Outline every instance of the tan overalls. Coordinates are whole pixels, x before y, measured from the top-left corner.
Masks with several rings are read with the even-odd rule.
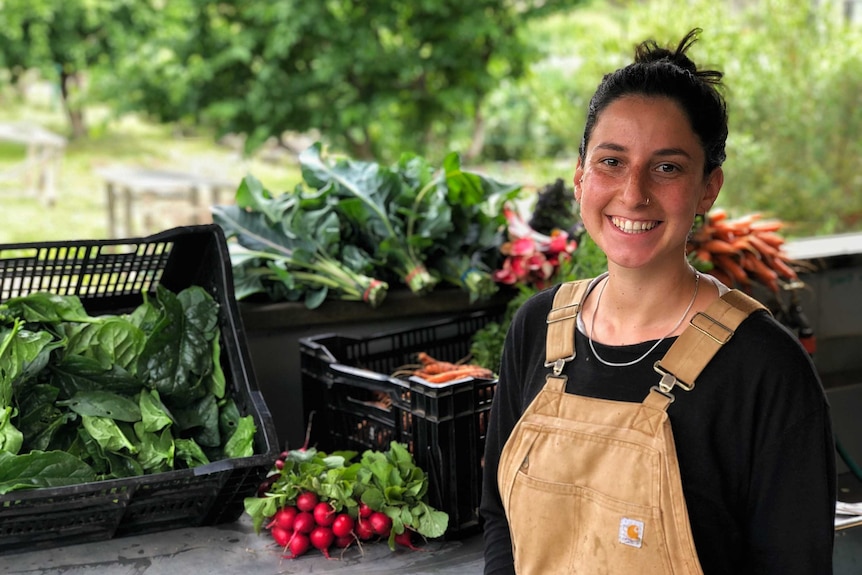
[[[548,575],[570,573],[590,575],[609,574],[702,574],[691,533],[671,427],[666,410],[674,398],[670,392],[675,384],[690,391],[697,376],[721,346],[729,340],[739,323],[762,304],[734,289],[695,317],[655,368],[662,378],[641,404],[584,397],[565,393],[566,376],[561,374],[565,362],[574,358],[574,337],[578,310],[586,293],[589,279],[561,285],[548,318],[547,366],[553,368],[542,389],[519,420],[503,449],[498,471],[498,485],[510,527],[516,571],[519,575]]]

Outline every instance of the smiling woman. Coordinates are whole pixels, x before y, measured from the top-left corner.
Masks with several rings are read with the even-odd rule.
[[[829,407],[812,361],[799,342],[756,301],[689,266],[685,248],[695,217],[710,210],[722,187],[728,119],[717,70],[702,70],[686,55],[700,30],[693,30],[674,47],[663,48],[648,40],[637,47],[634,63],[605,76],[591,101],[574,176],[575,194],[586,231],[607,256],[608,273],[538,292],[517,311],[507,334],[486,440],[482,505],[487,574],[669,572],[691,575],[730,573],[788,574],[831,573],[835,487],[835,464]],[[553,553],[546,549],[549,539],[558,543]]]
[[[575,172],[575,197],[580,203],[584,224],[596,242],[608,256],[615,270],[636,269],[653,276],[653,282],[664,281],[666,289],[656,291],[661,304],[669,290],[690,293],[692,271],[680,257],[696,214],[707,212],[715,200],[724,179],[720,166],[704,176],[704,152],[682,107],[670,98],[637,95],[621,97],[608,105],[592,132],[590,145]],[[619,335],[617,339],[649,339],[649,333],[638,333],[643,329],[664,329],[660,322],[669,315],[667,306],[655,305],[636,308],[641,318],[628,315],[615,325],[606,327]],[[640,299],[645,294],[631,288],[628,295]],[[684,305],[686,298],[681,292],[680,303]]]

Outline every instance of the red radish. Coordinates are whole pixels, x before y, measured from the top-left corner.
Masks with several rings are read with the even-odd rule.
[[[309,538],[311,545],[320,550],[327,559],[330,559],[329,550],[334,541],[334,536],[332,530],[328,527],[318,526],[310,534]]]
[[[368,519],[374,533],[381,536],[386,537],[388,536],[392,525],[392,520],[385,513],[377,511],[377,512],[372,513]]]
[[[339,536],[335,538],[334,543],[335,546],[341,548],[347,548],[353,543],[354,539],[354,535],[349,535],[345,536]]]
[[[279,526],[275,524],[270,531],[271,535],[278,546],[283,548],[287,546],[293,533],[293,532]]]
[[[277,511],[272,521],[269,525],[269,527],[276,525],[286,530],[291,531],[294,529],[294,520],[297,514],[297,509],[292,506],[288,506],[282,508]]]
[[[360,503],[358,511],[359,517],[363,518],[367,518],[374,512],[368,505],[364,503]]]
[[[298,513],[294,519],[293,527],[296,532],[308,534],[316,527],[314,517],[311,513],[303,511]]]
[[[359,539],[366,541],[370,539],[374,536],[374,532],[368,519],[360,518],[356,522],[354,528],[356,534]]]
[[[422,549],[413,545],[412,540],[412,530],[404,528],[406,529],[400,534],[397,534],[394,539],[395,543],[403,546],[415,551],[421,551]]]
[[[343,537],[350,536],[354,527],[354,521],[352,517],[345,513],[340,513],[334,519],[331,528],[335,537]]]
[[[310,541],[308,536],[302,533],[294,532],[293,536],[290,539],[287,546],[291,554],[288,558],[295,558],[302,555],[307,552],[310,547]]]
[[[270,475],[262,481],[258,488],[257,493],[258,497],[264,497],[276,480],[280,478],[280,474],[276,474]]]
[[[329,527],[332,525],[335,518],[335,510],[329,502],[319,502],[314,508],[312,512],[316,522],[319,526]]]
[[[318,498],[316,494],[310,491],[304,491],[297,496],[296,502],[296,506],[300,511],[307,512],[312,512],[315,507],[318,503]]]

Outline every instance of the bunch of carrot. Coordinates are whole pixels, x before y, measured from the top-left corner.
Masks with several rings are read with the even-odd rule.
[[[730,287],[739,287],[746,291],[751,289],[752,282],[757,282],[776,293],[780,290],[781,282],[795,282],[799,280],[793,262],[783,249],[784,237],[778,233],[784,225],[781,221],[762,219],[761,214],[751,214],[731,220],[725,210],[715,210],[707,215],[702,224],[692,233],[687,250],[695,266],[702,271],[706,271]]]
[[[424,352],[419,352],[415,355],[420,363],[416,366],[412,366],[399,372],[400,375],[416,376],[431,384],[440,384],[470,377],[477,379],[494,379],[494,374],[491,370],[475,364],[462,362],[454,363],[437,359]]]

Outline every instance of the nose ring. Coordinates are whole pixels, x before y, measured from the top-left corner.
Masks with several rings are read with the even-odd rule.
[[[648,196],[644,204],[644,205],[648,206],[650,203],[650,199]]]

